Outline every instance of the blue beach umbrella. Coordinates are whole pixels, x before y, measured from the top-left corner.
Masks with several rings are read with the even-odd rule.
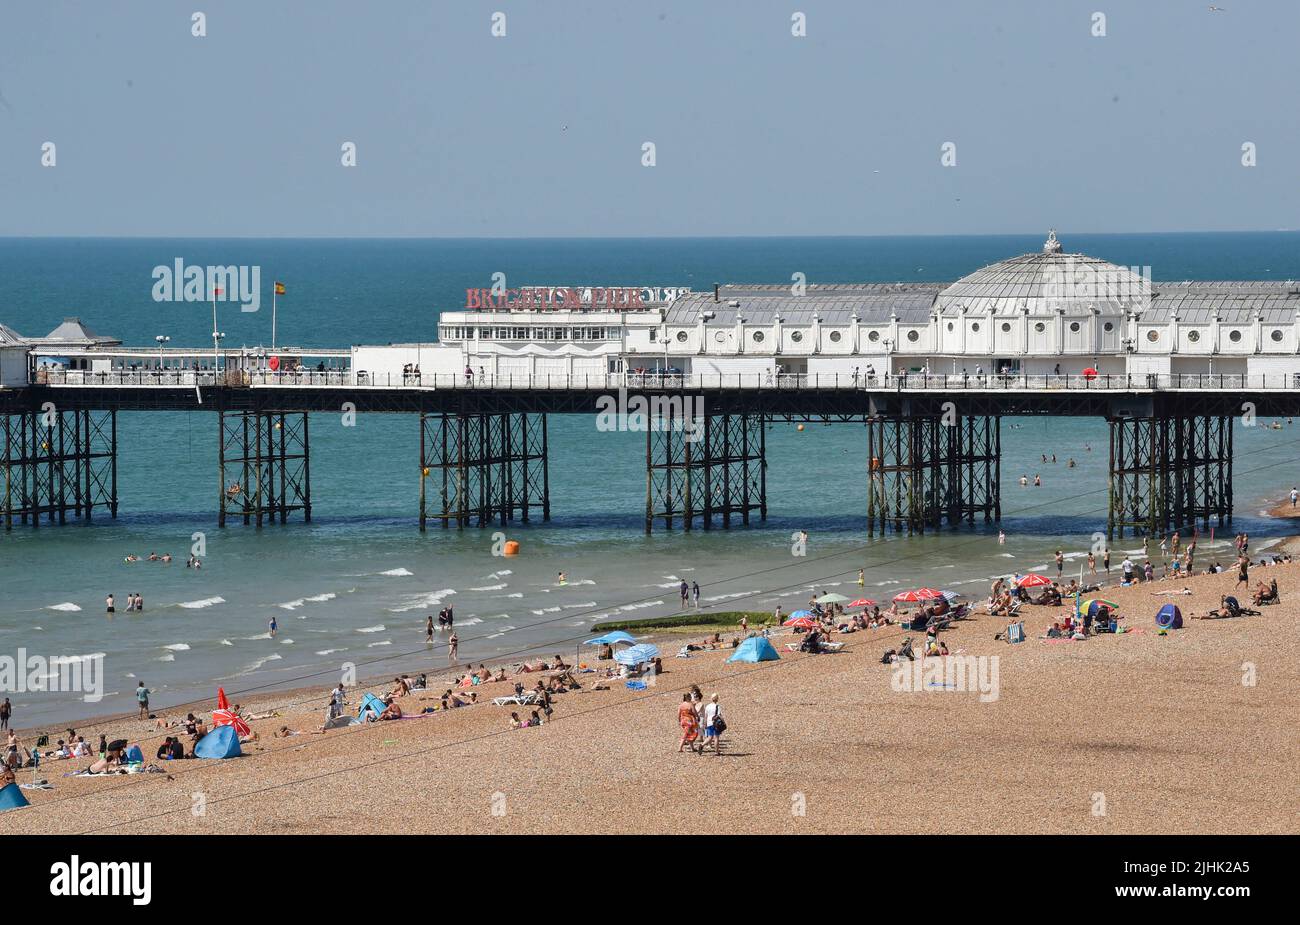
[[[632,666],[651,661],[659,655],[659,650],[655,645],[646,643],[632,646],[615,654],[614,659],[621,664]]]
[[[635,637],[624,631],[613,631],[586,641],[583,645],[595,645],[614,644],[621,643],[631,645],[635,645]]]
[[[795,619],[803,617],[812,617],[813,613],[808,610],[804,609],[802,610],[796,610],[789,615],[789,619]]]

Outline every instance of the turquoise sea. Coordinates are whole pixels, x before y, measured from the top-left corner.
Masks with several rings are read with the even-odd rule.
[[[627,619],[675,611],[677,579],[698,580],[707,607],[767,609],[806,602],[812,588],[856,593],[856,569],[866,567],[867,596],[887,601],[893,588],[922,583],[982,594],[993,575],[1045,565],[1058,545],[1071,553],[1074,571],[1106,518],[1106,427],[1100,419],[1004,419],[1002,546],[994,526],[911,538],[866,539],[865,435],[854,426],[773,427],[769,435],[769,521],[744,530],[644,535],[644,436],[597,432],[589,417],[551,418],[552,523],[508,529],[524,550],[514,559],[493,557],[491,530],[416,530],[418,422],[410,416],[367,415],[349,429],[323,414],[312,418],[314,523],[262,528],[215,526],[216,428],[212,413],[122,413],[119,417],[119,519],[0,534],[0,656],[25,649],[51,657],[105,653],[105,701],[89,705],[72,693],[13,692],[17,728],[129,708],[136,681],[145,680],[158,707],[211,695],[220,683],[233,695],[270,686],[331,685],[344,662],[355,662],[362,677],[446,665],[445,653],[424,647],[424,616],[454,604],[463,658],[492,663],[515,652],[573,650],[592,622],[610,613]],[[460,307],[465,289],[490,285],[493,272],[505,272],[510,284],[594,284],[710,287],[715,282],[787,283],[796,270],[813,282],[953,280],[985,264],[1041,248],[1043,233],[979,237],[548,240],[282,240],[0,239],[0,321],[26,335],[43,335],[69,315],[133,345],[167,334],[172,346],[203,345],[210,336],[210,306],[152,302],[152,268],[163,263],[252,264],[262,267],[263,310],[246,314],[221,306],[229,345],[270,342],[270,281],[283,280],[289,293],[279,301],[279,341],[310,346],[433,340],[439,311]],[[1300,278],[1300,233],[1079,235],[1061,233],[1066,247],[1128,266],[1149,266],[1155,280]],[[1282,531],[1259,515],[1266,499],[1280,497],[1296,480],[1300,430],[1237,427],[1234,530],[1249,530],[1257,548]],[[183,567],[195,531],[206,536],[207,557],[200,573]],[[179,562],[124,564],[124,555],[170,552]],[[128,592],[144,594],[144,614],[122,613]],[[807,556],[791,555],[791,533],[809,532]],[[1020,488],[1019,476],[1039,473],[1043,487]],[[120,611],[108,618],[102,600],[112,591]],[[278,639],[266,635],[271,615],[280,621]],[[1202,557],[1223,553],[1203,539]]]

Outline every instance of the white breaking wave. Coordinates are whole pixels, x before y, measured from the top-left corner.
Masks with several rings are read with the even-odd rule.
[[[270,639],[271,637],[270,633],[266,632],[258,635],[248,637],[244,637],[244,639],[249,640],[257,640]]]
[[[356,629],[356,632],[365,634],[381,632],[385,631],[386,627],[382,624]]]
[[[282,639],[280,644],[290,645],[288,644],[293,644],[294,641],[291,639]]]
[[[55,611],[74,612],[83,610],[80,606],[71,602],[65,602],[48,606],[44,609]]]
[[[168,653],[158,658],[157,660],[163,662],[171,662],[175,660],[175,655]]]
[[[169,645],[161,647],[166,650],[175,651],[187,651],[191,648],[188,644],[180,643]]]
[[[219,596],[212,597],[199,600],[186,602],[179,602],[177,606],[187,609],[197,609],[206,608],[217,604],[224,603],[225,599]]]
[[[371,643],[366,647],[372,647],[387,646],[392,644],[390,640],[385,640],[377,642]]]
[[[338,652],[347,651],[346,647],[340,648],[321,650],[315,652],[316,655],[321,656],[326,656]]]
[[[477,592],[497,591],[508,587],[508,583],[501,583],[501,584],[479,587],[472,587],[467,590]]]
[[[389,612],[399,613],[414,610],[426,610],[440,604],[443,598],[458,593],[453,589],[443,589],[415,598],[408,599],[407,603],[392,608],[388,608]]]
[[[385,576],[400,577],[413,576],[412,572],[404,568],[396,568],[380,572],[379,574]]]
[[[233,643],[227,639],[223,639],[220,644],[224,646],[233,646]]]

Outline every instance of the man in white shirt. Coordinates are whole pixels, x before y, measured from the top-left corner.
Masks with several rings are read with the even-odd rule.
[[[707,748],[711,741],[716,755],[720,755],[720,737],[721,731],[718,727],[718,721],[721,716],[721,710],[718,695],[715,693],[710,696],[710,701],[703,710],[703,724],[705,728],[705,742],[703,748]]]
[[[1122,570],[1123,580],[1126,584],[1132,582],[1134,571],[1134,563],[1126,556],[1121,565]]]

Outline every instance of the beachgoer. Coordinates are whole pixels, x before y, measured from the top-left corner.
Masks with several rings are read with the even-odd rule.
[[[679,591],[681,606],[684,610],[688,604],[689,586],[685,579],[681,579],[679,587]]]
[[[275,638],[278,631],[278,627],[277,620],[273,614],[268,622],[270,638]]]
[[[858,574],[857,581],[858,587],[865,587],[865,574],[864,569],[859,569]]]
[[[691,592],[693,604],[696,609],[699,609],[700,589],[698,582],[693,581],[692,583]]]
[[[115,604],[114,595],[110,593],[106,599],[106,612],[111,614],[115,612]]]
[[[448,664],[456,663],[457,658],[458,644],[459,640],[457,635],[453,630],[448,642]]]
[[[705,745],[701,745],[701,754],[711,740],[716,755],[720,755],[720,735],[726,727],[722,715],[718,694],[714,693],[710,696],[710,701],[704,708]]]
[[[149,689],[145,687],[144,682],[140,680],[136,692],[140,718],[147,718],[149,710],[149,697],[150,693]]]
[[[9,724],[12,713],[12,705],[10,699],[6,697],[0,707],[0,729],[9,730]]]
[[[428,614],[426,620],[426,643],[432,643],[434,631],[434,619],[432,614]]]
[[[696,714],[691,694],[688,692],[683,694],[682,702],[679,706],[678,719],[682,732],[679,748],[679,753],[685,750],[689,745],[692,751],[696,751],[696,744],[699,734]]]

